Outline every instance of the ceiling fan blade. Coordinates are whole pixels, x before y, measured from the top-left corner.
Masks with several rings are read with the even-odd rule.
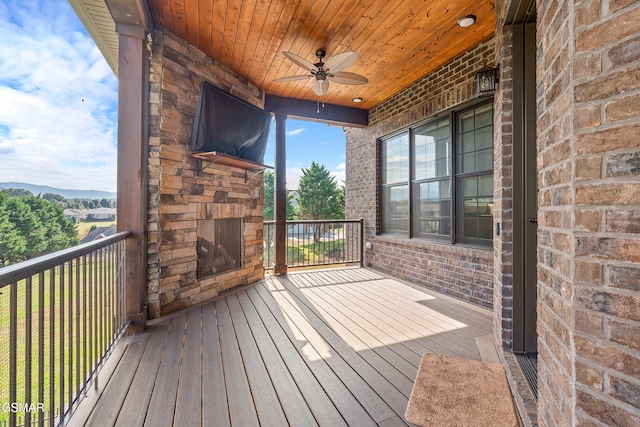
[[[345,52],[334,56],[328,59],[324,65],[324,69],[327,71],[336,72],[342,71],[354,63],[357,58],[357,53],[353,52]]]
[[[329,81],[325,80],[315,80],[313,84],[313,89],[317,96],[322,96],[327,93],[329,86]]]
[[[368,79],[365,77],[355,73],[347,72],[339,72],[328,75],[328,79],[336,83],[350,85],[357,85],[364,84],[368,83]]]
[[[313,75],[297,75],[295,76],[290,76],[279,78],[272,81],[276,82],[288,82],[306,79],[313,77]]]
[[[307,60],[290,52],[283,52],[283,54],[290,60],[301,67],[309,71],[316,71],[317,69],[314,65],[314,64]]]

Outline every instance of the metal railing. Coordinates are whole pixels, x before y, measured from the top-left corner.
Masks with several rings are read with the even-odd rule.
[[[287,221],[286,262],[288,267],[307,267],[314,266],[362,264],[363,258],[363,220],[322,220],[300,221]],[[264,252],[264,267],[268,269],[274,268],[275,260],[275,221],[265,221],[263,234]]]
[[[96,374],[117,340],[126,329],[125,280],[126,253],[125,240],[131,233],[123,232],[112,236],[0,269],[0,388],[0,426],[62,425],[95,379]]]

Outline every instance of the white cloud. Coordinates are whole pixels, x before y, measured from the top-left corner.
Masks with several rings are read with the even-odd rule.
[[[286,177],[287,189],[292,190],[297,190],[299,185],[300,180],[303,174],[302,168],[298,167],[287,167]]]
[[[300,134],[304,132],[306,130],[303,128],[299,128],[289,131],[287,131],[286,134],[287,137],[292,137]]]
[[[331,175],[335,178],[337,183],[339,187],[343,187],[345,185],[346,175],[346,165],[344,162],[337,165],[334,171],[331,171]]]
[[[116,185],[117,97],[117,80],[88,35],[82,31],[78,22],[66,0],[52,2],[11,2],[8,7],[0,7],[0,97],[0,151],[2,158],[0,165],[0,181],[19,181],[65,188],[106,190],[113,191]]]

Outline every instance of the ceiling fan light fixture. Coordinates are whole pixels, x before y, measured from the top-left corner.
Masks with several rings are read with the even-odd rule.
[[[474,15],[468,15],[461,17],[457,22],[458,26],[465,28],[470,26],[474,24],[476,20],[476,16]]]
[[[328,90],[329,86],[329,81],[325,80],[316,79],[313,84],[313,90],[317,96],[322,96],[326,94]]]

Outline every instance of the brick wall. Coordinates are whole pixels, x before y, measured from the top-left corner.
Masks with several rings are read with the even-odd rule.
[[[198,173],[200,162],[190,157],[189,145],[193,120],[198,99],[200,83],[204,80],[258,107],[263,108],[263,94],[256,88],[236,76],[230,71],[178,37],[170,33],[155,31],[150,74],[150,119],[148,169],[149,174],[148,229],[148,289],[149,317],[154,318],[207,300],[232,287],[254,282],[263,277],[262,251],[263,207],[263,183],[261,173],[245,182],[244,170],[215,164]],[[236,217],[243,218],[244,267],[197,281],[196,230],[197,220]]]
[[[538,14],[538,43],[541,48],[538,54],[538,85],[538,185],[539,189],[538,242],[538,314],[539,418],[544,425],[575,425],[575,411],[573,400],[574,365],[571,334],[573,327],[572,303],[574,290],[572,285],[573,259],[572,231],[571,227],[573,182],[571,178],[572,164],[571,139],[572,135],[571,108],[572,85],[571,67],[568,60],[572,43],[567,34],[571,25],[570,2],[548,2]]]
[[[568,2],[540,1],[538,13],[538,107],[539,225],[538,278],[539,386],[540,390],[539,419],[543,425],[640,425],[640,226],[640,77],[640,2],[627,0],[591,1]]]
[[[365,250],[365,262],[367,266],[486,308],[493,308],[493,252],[461,245],[448,245],[421,239],[411,239],[385,235],[380,235],[379,212],[379,138],[407,127],[475,97],[475,72],[483,66],[494,62],[494,41],[490,40],[483,43],[370,110],[369,119],[370,127],[362,129],[352,128],[346,129],[347,144],[346,155],[346,196],[345,205],[347,219],[365,219],[365,240],[372,243],[371,249]]]

